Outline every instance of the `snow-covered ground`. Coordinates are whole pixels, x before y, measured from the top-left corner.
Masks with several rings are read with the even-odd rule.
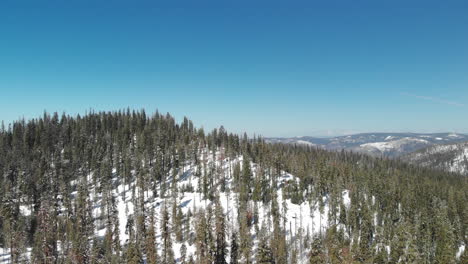
[[[316,146],[316,144],[314,144],[314,143],[303,140],[298,140],[297,143],[298,144],[312,146]]]
[[[286,233],[289,234],[288,240],[292,240],[297,236],[299,228],[310,234],[325,232],[328,222],[328,214],[329,208],[326,202],[326,197],[323,197],[325,204],[324,209],[321,213],[318,205],[312,205],[307,201],[300,204],[293,204],[290,199],[283,201],[283,191],[282,186],[291,181],[299,182],[299,179],[288,173],[282,172],[278,186],[278,203],[281,212],[284,212],[283,205],[286,205]],[[219,198],[228,222],[227,237],[229,243],[233,231],[238,230],[237,213],[238,193],[230,192],[219,192]],[[125,229],[128,219],[134,212],[134,206],[129,195],[124,202],[122,194],[124,187],[129,190],[130,186],[119,185],[117,189],[114,193],[118,198],[118,202],[117,206],[119,213],[120,235],[122,246],[129,237],[125,233]],[[177,206],[180,207],[183,213],[187,214],[190,209],[193,214],[197,211],[213,205],[211,201],[203,198],[203,194],[198,192],[181,192],[177,200]],[[207,161],[207,166],[213,163],[222,168],[222,172],[226,177],[226,187],[231,189],[232,185],[232,170],[237,163],[242,165],[243,157],[238,157],[232,160],[228,158],[221,160],[219,158],[219,152],[213,160],[213,155],[205,153],[204,157]],[[201,179],[194,174],[197,168],[192,165],[187,165],[183,170],[184,172],[179,179],[177,183],[180,190],[184,186],[191,185],[194,190],[198,190]],[[154,208],[156,212],[160,212],[162,207],[166,204],[169,212],[173,202],[171,198],[165,199],[158,197],[154,198],[152,192],[148,191],[146,198],[148,208]],[[258,223],[268,222],[272,222],[269,206],[259,202],[250,202],[249,207],[251,208],[258,207]],[[176,259],[180,257],[180,249],[183,244],[173,240],[173,247]],[[184,242],[187,249],[187,255],[194,255],[196,249],[195,246]],[[258,240],[255,233],[255,229],[251,228],[251,233],[253,240],[253,248],[257,248]],[[346,190],[343,194],[344,203],[349,206],[350,202],[349,194]],[[251,162],[251,170],[255,178],[257,170],[257,165]],[[103,236],[106,230],[96,230],[96,235]],[[156,221],[156,230],[160,230],[160,221]],[[161,245],[161,237],[159,236],[156,244]],[[303,260],[307,257],[304,252]],[[98,205],[95,210],[100,210]]]
[[[329,206],[327,202],[327,197],[323,197],[324,206],[321,212],[318,203],[312,204],[308,201],[298,204],[292,203],[290,199],[283,200],[283,187],[292,182],[299,183],[299,178],[283,171],[276,186],[278,203],[280,212],[285,213],[284,225],[288,241],[295,240],[300,232],[312,235],[327,230]],[[205,152],[201,156],[201,160],[206,160],[207,169],[214,164],[216,168],[220,168],[226,179],[226,192],[219,192],[219,198],[227,223],[227,242],[229,243],[233,232],[237,232],[239,223],[237,223],[238,193],[233,192],[233,169],[236,164],[244,164],[242,155],[231,160],[227,158],[221,159],[221,153],[214,154]],[[214,206],[210,200],[204,198],[202,193],[198,192],[201,178],[194,173],[198,170],[204,172],[192,163],[185,165],[179,172],[176,180],[178,191],[190,185],[194,191],[187,192],[179,191],[176,201],[176,205],[186,216],[190,211],[193,215],[200,210],[207,210],[209,206]],[[126,185],[122,183],[118,184],[116,170],[113,170],[115,187],[111,192],[116,200],[116,207],[118,211],[119,231],[120,241],[122,246],[127,243],[129,236],[126,230],[128,220],[132,218],[135,212],[135,206],[130,189],[135,188],[135,194],[140,193],[135,181]],[[165,205],[172,219],[172,208],[174,200],[171,194],[166,198],[154,197],[152,190],[147,190],[144,194],[146,213],[154,209],[156,219],[155,228],[159,234],[162,209]],[[90,199],[93,203],[93,215],[96,221],[95,236],[103,238],[106,231],[105,225],[98,221],[103,206],[102,194],[97,191],[99,186],[90,187]],[[270,211],[270,206],[259,202],[250,201],[247,208],[258,208],[258,225],[272,222],[272,217]],[[195,245],[187,242],[177,242],[173,233],[173,249],[176,259],[180,258],[182,245],[185,244],[187,251],[187,256],[193,255],[195,259]],[[8,251],[0,248],[0,261],[7,264],[9,260]],[[23,204],[20,208],[21,213],[26,216],[31,214],[31,205]],[[255,228],[251,228],[251,234],[253,242],[253,249],[257,248],[258,240]],[[350,200],[348,191],[344,191],[342,197],[344,204],[349,208]],[[250,163],[251,170],[254,178],[259,169],[256,164]],[[162,238],[157,234],[157,241],[158,251],[161,252]],[[303,255],[299,257],[302,264],[307,262],[307,252],[303,252]],[[93,173],[86,177],[91,186]],[[195,232],[194,225],[190,223],[190,234]],[[71,197],[77,197],[77,191],[73,191]],[[169,178],[167,181],[168,187],[173,178]],[[267,225],[268,230],[272,231],[271,225]],[[76,180],[71,184],[77,184]]]
[[[5,248],[0,247],[0,264],[9,264],[11,263],[10,258],[10,250]],[[22,261],[26,263],[28,263],[29,258],[30,259],[32,248],[26,248],[21,257],[20,261]]]
[[[457,251],[456,256],[457,259],[461,257],[460,256],[464,253],[465,249],[465,245],[464,244],[460,246]]]

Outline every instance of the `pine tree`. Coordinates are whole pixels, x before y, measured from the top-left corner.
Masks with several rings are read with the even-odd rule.
[[[176,229],[175,231],[176,235],[176,238],[177,242],[182,242],[184,238],[183,235],[183,222],[184,216],[182,210],[180,206],[178,206],[174,225]]]
[[[259,242],[258,249],[256,255],[256,263],[260,264],[264,264],[271,263],[271,264],[275,263],[273,257],[273,253],[269,244],[265,223],[263,223],[261,229],[259,233]]]
[[[20,221],[19,210],[19,205],[15,198],[16,194],[8,190],[12,187],[7,179],[7,184],[8,185],[4,186],[7,192],[3,198],[2,203],[0,206],[0,217],[0,221],[3,225],[0,231],[4,237],[4,241],[5,247],[9,245],[10,253],[10,258],[13,263],[19,262],[22,251],[21,249],[21,245],[24,239],[24,235],[22,231],[22,221]],[[42,239],[40,239],[38,245],[42,245]]]
[[[235,232],[232,235],[231,242],[230,259],[230,264],[238,264],[238,247],[237,236]]]
[[[317,236],[313,238],[313,241],[311,246],[309,262],[310,264],[314,264],[325,263],[325,253],[323,247],[323,242],[321,237]]]
[[[375,258],[374,259],[374,263],[377,264],[384,264],[388,263],[388,254],[386,250],[386,249],[381,248],[377,253]]]
[[[399,223],[397,227],[396,228],[395,233],[392,240],[391,241],[391,246],[390,244],[391,249],[390,254],[390,259],[392,263],[396,263],[400,262],[401,258],[404,254],[404,253],[406,246],[406,241],[404,225],[403,223]]]
[[[243,163],[242,168],[242,181],[240,184],[240,192],[239,196],[241,201],[246,202],[250,199],[251,186],[252,178],[252,174],[250,166],[250,161],[248,157],[244,155]]]
[[[372,219],[370,211],[367,204],[363,203],[361,207],[361,222],[360,226],[361,228],[359,246],[359,256],[358,261],[364,262],[371,259],[372,255],[372,246],[373,232]]]
[[[198,214],[195,221],[196,221],[196,258],[198,263],[202,264],[206,264],[211,263],[211,258],[212,256],[210,251],[211,245],[210,236],[210,226],[204,211],[205,210],[201,210]]]
[[[403,235],[405,247],[403,255],[400,258],[402,262],[407,263],[421,263],[422,261],[415,239],[417,236],[415,230],[414,232],[414,227],[410,222],[407,222],[403,223]]]
[[[126,256],[126,263],[133,264],[139,264],[143,263],[143,259],[141,255],[141,253],[138,249],[137,244],[133,241],[128,244],[125,256]]]
[[[163,264],[173,264],[175,260],[173,251],[172,246],[172,242],[169,224],[169,214],[165,205],[164,206],[161,215],[161,230],[162,244],[163,248],[162,249],[161,260]]]
[[[216,228],[215,226],[216,232],[216,246],[215,259],[216,263],[222,264],[226,264],[227,247],[226,242],[226,231],[225,220],[224,216],[223,209],[220,202],[218,197],[216,200]]]
[[[180,263],[182,264],[186,264],[187,262],[186,263],[187,253],[187,248],[185,244],[186,243],[182,244],[181,249],[180,248],[181,252]]]
[[[146,243],[145,247],[147,258],[147,260],[148,264],[157,264],[159,259],[157,249],[156,240],[155,221],[154,210],[152,210],[151,213],[150,220],[148,228],[147,227],[148,233],[146,239]]]
[[[250,263],[250,258],[252,255],[251,248],[252,250],[252,240],[250,231],[250,227],[247,220],[247,214],[245,213],[241,213],[240,220],[240,243],[239,247],[240,251],[240,256],[242,259],[244,263]]]
[[[340,263],[343,261],[343,257],[341,254],[341,249],[344,247],[341,242],[342,235],[339,230],[338,230],[336,225],[332,225],[334,226],[330,226],[326,232],[325,237],[325,243],[328,255],[328,258],[331,263]]]
[[[233,181],[235,190],[238,192],[240,191],[240,186],[242,182],[241,181],[241,170],[239,162],[234,165],[233,172]]]
[[[434,202],[436,212],[435,213],[435,230],[436,240],[435,263],[444,263],[449,264],[455,262],[454,237],[452,227],[447,215],[447,206],[442,201],[436,200]]]

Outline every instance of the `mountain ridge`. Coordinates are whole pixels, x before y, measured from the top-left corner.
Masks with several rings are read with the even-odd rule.
[[[401,157],[402,160],[407,162],[421,166],[445,171],[450,172],[458,173],[464,175],[468,175],[468,142],[458,142],[456,143],[451,143],[431,146],[427,148],[416,151],[412,153],[407,154]]]
[[[373,133],[362,133],[350,135],[327,138],[323,138],[307,136],[286,138],[278,137],[265,138],[268,143],[279,143],[307,145],[333,151],[340,150],[344,150],[368,154],[373,156],[398,157],[427,147],[441,144],[468,141],[468,135],[459,133],[446,132],[444,133],[397,133],[377,132]]]

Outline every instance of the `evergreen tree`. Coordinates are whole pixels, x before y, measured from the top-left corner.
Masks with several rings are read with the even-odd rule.
[[[216,201],[216,231],[216,243],[215,262],[221,264],[226,264],[227,247],[226,242],[226,231],[225,220],[222,206],[221,205],[218,197]]]
[[[156,239],[155,221],[154,210],[152,210],[151,213],[150,220],[148,228],[148,232],[146,240],[145,251],[146,251],[147,259],[148,264],[157,264],[159,259],[157,250]]]
[[[232,235],[231,243],[230,256],[230,264],[238,264],[238,245],[236,233],[234,232]]]
[[[313,238],[313,241],[311,246],[310,255],[310,264],[314,264],[325,263],[325,253],[323,249],[323,242],[321,237],[317,236]]]
[[[269,244],[266,228],[264,222],[261,229],[259,233],[259,242],[258,249],[256,255],[256,263],[260,264],[264,264],[271,263],[271,264],[275,263],[273,258],[273,254],[271,248]]]
[[[164,206],[161,213],[161,225],[162,249],[161,260],[163,264],[172,264],[175,262],[174,255],[172,247],[172,241],[169,224],[169,214],[165,205]]]
[[[435,210],[435,230],[436,240],[435,263],[454,263],[455,261],[454,236],[452,226],[448,218],[447,213],[447,209],[446,204],[438,200],[434,200]]]
[[[187,253],[187,248],[185,244],[182,244],[181,248],[181,252],[180,263],[182,264],[186,264],[187,262],[186,263]]]

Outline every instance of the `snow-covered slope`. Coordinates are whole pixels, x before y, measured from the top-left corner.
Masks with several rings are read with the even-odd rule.
[[[468,175],[468,142],[461,143],[449,144],[441,145],[437,145],[403,156],[402,159],[407,161],[411,163],[427,167],[430,167],[447,171],[452,172]]]
[[[280,143],[306,145],[313,146],[330,150],[348,150],[377,156],[396,157],[422,149],[433,145],[450,143],[468,141],[468,135],[451,133],[418,134],[416,133],[366,133],[344,136],[328,138],[301,137],[287,138],[268,138],[267,141],[271,143]]]
[[[398,139],[387,137],[387,140],[382,142],[366,143],[352,149],[358,152],[361,152],[375,155],[394,156],[398,156],[412,150],[417,149],[431,145],[431,144],[428,140],[419,138],[407,137],[402,138]]]
[[[163,208],[167,209],[171,219],[173,215],[173,207],[180,209],[184,216],[195,215],[202,211],[206,212],[215,206],[213,202],[205,198],[201,191],[202,177],[197,173],[203,173],[210,168],[219,168],[218,172],[225,176],[226,182],[225,191],[221,191],[220,186],[216,187],[216,192],[219,198],[227,223],[227,239],[228,243],[233,233],[239,231],[238,212],[239,194],[233,191],[233,169],[236,164],[243,165],[243,157],[239,156],[233,159],[225,158],[223,154],[218,152],[214,155],[205,150],[200,154],[200,159],[205,161],[198,166],[191,162],[187,164],[176,173],[177,196],[173,195],[171,188],[163,199],[149,190],[143,192],[146,212],[155,211],[155,230],[161,230],[161,220]],[[307,201],[300,204],[293,204],[290,199],[284,199],[284,188],[293,182],[300,183],[298,178],[286,172],[282,171],[276,186],[279,211],[285,215],[283,224],[287,235],[286,239],[290,243],[299,243],[304,240],[306,235],[311,236],[325,231],[330,223],[328,197],[322,197],[324,206],[320,209],[318,201],[313,202]],[[128,225],[130,221],[136,222],[135,215],[135,209],[140,189],[135,181],[125,185],[120,181],[115,169],[113,169],[113,188],[111,192],[116,204],[120,244],[125,246],[129,238]],[[103,194],[99,192],[100,188],[99,183],[93,187],[93,173],[86,176],[89,186],[90,195],[89,199],[92,203],[92,213],[95,224],[94,236],[99,239],[103,239],[106,233],[106,225],[101,214],[106,211]],[[272,217],[270,205],[250,200],[248,204],[248,211],[258,215],[258,219],[254,219],[257,227],[265,227],[267,232],[273,232]],[[172,234],[172,246],[175,258],[180,261],[182,244],[186,246],[187,258],[191,256],[195,258],[196,246],[187,239],[181,242],[177,241],[174,234]],[[258,246],[259,239],[256,228],[250,228],[253,245],[253,253]],[[0,263],[9,263],[10,258],[8,250],[0,248]],[[195,236],[196,218],[192,217],[189,224],[188,237]],[[23,204],[21,208],[22,215],[31,215],[32,204]],[[350,199],[348,191],[342,191],[342,202],[349,209]],[[255,178],[260,169],[257,164],[250,162],[251,170]],[[308,252],[304,251],[299,258],[299,263],[308,263]],[[162,235],[157,235],[157,248],[160,253],[162,249]],[[74,191],[69,195],[74,199],[78,198],[78,191]],[[24,258],[29,258],[31,249],[27,249]],[[171,177],[166,182],[168,186],[174,181]],[[77,187],[78,183],[74,181],[71,186]],[[345,229],[343,225],[338,225],[339,228]],[[173,175],[172,170],[168,175]],[[253,262],[255,256],[251,256]],[[62,211],[67,210],[63,207]]]

